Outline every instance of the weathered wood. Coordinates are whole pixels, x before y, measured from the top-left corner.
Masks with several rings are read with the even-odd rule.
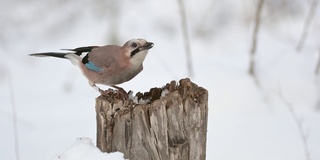
[[[97,129],[97,147],[104,152],[110,152],[119,151],[124,153],[125,158],[132,160],[205,160],[208,107],[208,94],[207,90],[194,84],[188,79],[183,79],[179,81],[179,85],[174,81],[161,88],[152,88],[149,92],[143,93],[137,93],[134,100],[122,100],[123,98],[119,92],[110,93],[107,97],[101,96],[96,99]],[[139,104],[143,102],[147,103]]]

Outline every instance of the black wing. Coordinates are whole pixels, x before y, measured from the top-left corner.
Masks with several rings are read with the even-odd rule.
[[[79,56],[83,53],[87,52],[91,52],[92,49],[99,47],[100,46],[88,46],[86,47],[80,47],[73,49],[61,49],[63,50],[74,51],[76,55],[77,54]]]

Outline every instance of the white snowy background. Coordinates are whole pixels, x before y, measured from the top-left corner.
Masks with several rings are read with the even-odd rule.
[[[138,0],[134,1],[100,0],[57,0],[53,1],[33,0],[1,0],[0,9],[0,160],[17,159],[17,154],[21,160],[68,159],[124,159],[121,153],[108,154],[100,153],[94,146],[96,137],[95,98],[100,95],[90,87],[80,71],[67,60],[29,57],[28,54],[36,52],[55,51],[64,48],[73,48],[90,45],[121,44],[132,38],[143,38],[156,44],[149,52],[144,65],[144,70],[132,80],[120,86],[128,90],[147,92],[150,87],[160,87],[170,81],[188,77],[178,1],[163,0],[159,1]],[[194,75],[191,80],[209,90],[209,117],[207,139],[207,159],[230,160],[238,159],[245,160],[306,160],[305,149],[310,153],[310,160],[320,160],[320,85],[319,75],[314,74],[320,53],[320,11],[318,6],[308,29],[308,35],[301,51],[297,52],[296,47],[302,32],[304,24],[313,0],[265,0],[262,15],[256,54],[256,76],[260,84],[259,87],[248,73],[249,59],[254,23],[254,17],[257,4],[257,0],[206,0],[198,1],[186,0],[187,24],[190,37]],[[14,133],[14,114],[16,114],[18,139]],[[305,135],[306,146],[301,136],[301,132]]]

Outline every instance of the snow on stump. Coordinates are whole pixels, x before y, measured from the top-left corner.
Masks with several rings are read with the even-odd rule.
[[[206,154],[206,139],[207,129],[208,107],[208,92],[205,88],[200,87],[193,83],[188,79],[181,79],[178,85],[174,80],[161,88],[152,88],[149,92],[141,93],[137,93],[135,97],[129,96],[129,100],[124,101],[120,93],[116,92],[112,92],[107,96],[99,96],[96,100],[97,136],[97,147],[104,152],[112,152],[119,151],[124,153],[124,157],[133,160],[205,160]]]

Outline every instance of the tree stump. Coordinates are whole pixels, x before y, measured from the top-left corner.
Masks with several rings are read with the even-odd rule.
[[[124,157],[133,160],[205,160],[206,154],[206,138],[207,128],[208,106],[208,92],[205,88],[200,87],[193,83],[188,79],[181,79],[178,85],[174,80],[161,88],[153,88],[143,94],[139,92],[135,97],[129,95],[129,100],[124,100],[120,93],[116,92],[112,92],[107,96],[99,96],[96,101],[97,137],[97,147],[104,152],[112,152],[119,151],[124,153]]]

